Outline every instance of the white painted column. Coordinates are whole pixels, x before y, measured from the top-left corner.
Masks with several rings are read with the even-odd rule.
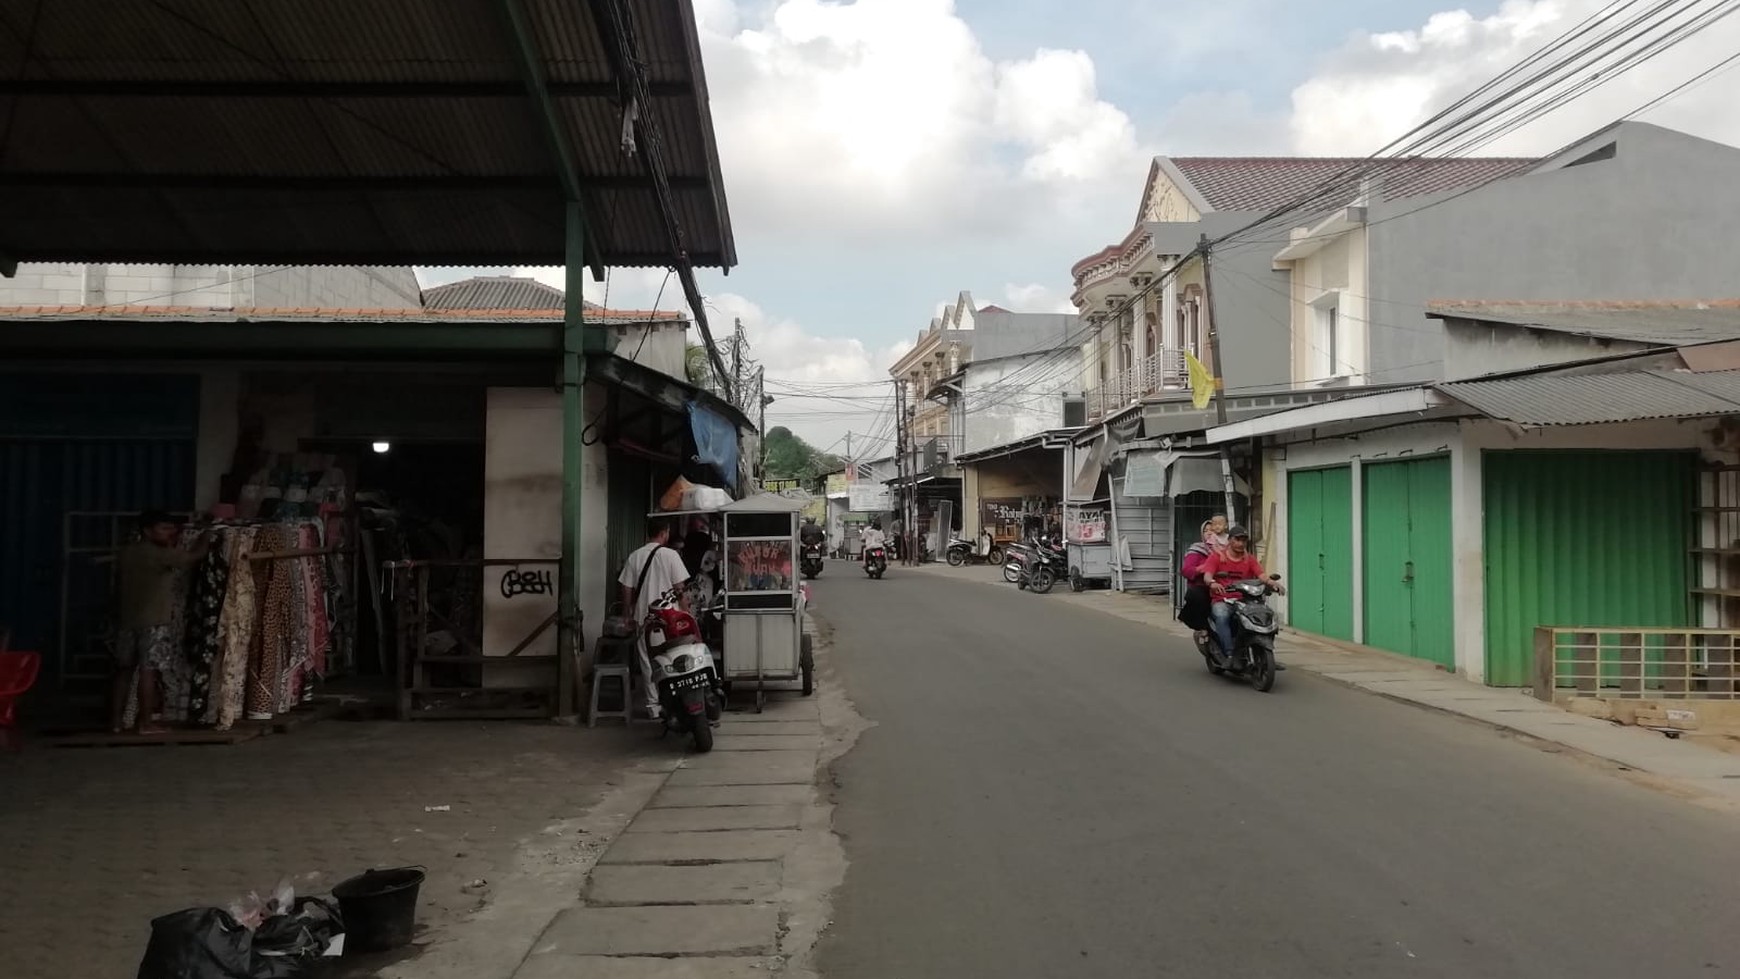
[[[1350,462],[1351,531],[1352,541],[1351,557],[1352,579],[1352,636],[1354,642],[1364,644],[1363,548],[1363,460],[1355,455]]]
[[[1454,646],[1456,670],[1475,682],[1484,682],[1485,671],[1484,602],[1484,551],[1482,449],[1464,421],[1450,444]]]

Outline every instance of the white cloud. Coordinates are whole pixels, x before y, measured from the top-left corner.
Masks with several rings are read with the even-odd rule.
[[[1004,290],[1004,295],[1014,311],[1040,313],[1072,313],[1076,311],[1070,300],[1068,292],[1056,290],[1042,284],[1033,283],[1027,284],[1007,283]]]
[[[1606,0],[1507,0],[1495,14],[1479,19],[1461,9],[1434,14],[1416,30],[1359,35],[1329,57],[1317,73],[1293,91],[1292,137],[1295,151],[1308,154],[1361,154],[1375,151],[1485,81],[1495,77],[1607,5]],[[1548,153],[1634,110],[1726,57],[1740,44],[1740,18],[1731,18],[1525,127],[1476,151],[1488,155]],[[1729,86],[1716,81],[1689,90],[1645,116],[1645,120],[1727,142],[1740,142],[1740,107],[1728,94]],[[1713,0],[1688,0],[1671,14],[1680,22],[1713,7]]]
[[[1082,51],[1039,50],[1030,58],[993,63],[949,0],[777,0],[752,19],[744,6],[713,0],[700,8],[701,35],[727,187],[739,224],[755,231],[906,234],[926,230],[1002,231],[1051,218],[1051,205],[1105,192],[1105,176],[1139,174],[1145,159],[1128,116],[1098,97],[1093,61]]]

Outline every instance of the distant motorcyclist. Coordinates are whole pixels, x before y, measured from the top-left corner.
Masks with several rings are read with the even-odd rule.
[[[816,522],[815,517],[806,517],[805,521],[800,529],[800,541],[806,547],[813,545],[825,545],[826,537],[825,531]]]
[[[860,539],[862,547],[861,559],[866,558],[872,549],[886,547],[886,536],[882,530],[880,520],[873,520],[868,527],[864,528],[860,533]]]

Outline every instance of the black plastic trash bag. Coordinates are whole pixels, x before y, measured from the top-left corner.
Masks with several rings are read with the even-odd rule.
[[[193,908],[165,915],[153,920],[151,937],[137,973],[137,979],[252,979],[253,935],[227,912],[217,908]]]
[[[251,932],[226,911],[216,908],[194,908],[163,916],[152,922],[152,935],[135,979],[300,979],[313,974],[332,939],[344,930],[336,907],[320,898],[305,897],[296,899],[289,913],[267,917],[256,931]]]
[[[252,971],[248,975],[249,979],[299,979],[313,974],[331,941],[343,930],[339,912],[331,902],[315,897],[298,897],[288,913],[266,918],[253,935]]]

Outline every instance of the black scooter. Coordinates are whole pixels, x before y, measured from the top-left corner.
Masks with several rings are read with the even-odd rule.
[[[1032,544],[1024,561],[1021,578],[1017,582],[1017,587],[1028,590],[1035,594],[1047,594],[1059,579],[1067,579],[1069,575],[1067,553],[1063,546],[1050,538],[1041,536]]]
[[[1268,580],[1250,579],[1229,585],[1229,590],[1239,592],[1241,600],[1229,603],[1233,607],[1232,624],[1234,650],[1229,653],[1220,649],[1220,641],[1211,628],[1205,638],[1197,640],[1197,647],[1211,673],[1245,680],[1260,692],[1268,692],[1273,688],[1279,667],[1275,657],[1275,638],[1280,628],[1274,611],[1266,602],[1267,595],[1276,590],[1281,575],[1271,575]]]
[[[821,574],[824,566],[824,544],[820,542],[803,543],[800,558],[800,570],[805,578],[813,579]]]

